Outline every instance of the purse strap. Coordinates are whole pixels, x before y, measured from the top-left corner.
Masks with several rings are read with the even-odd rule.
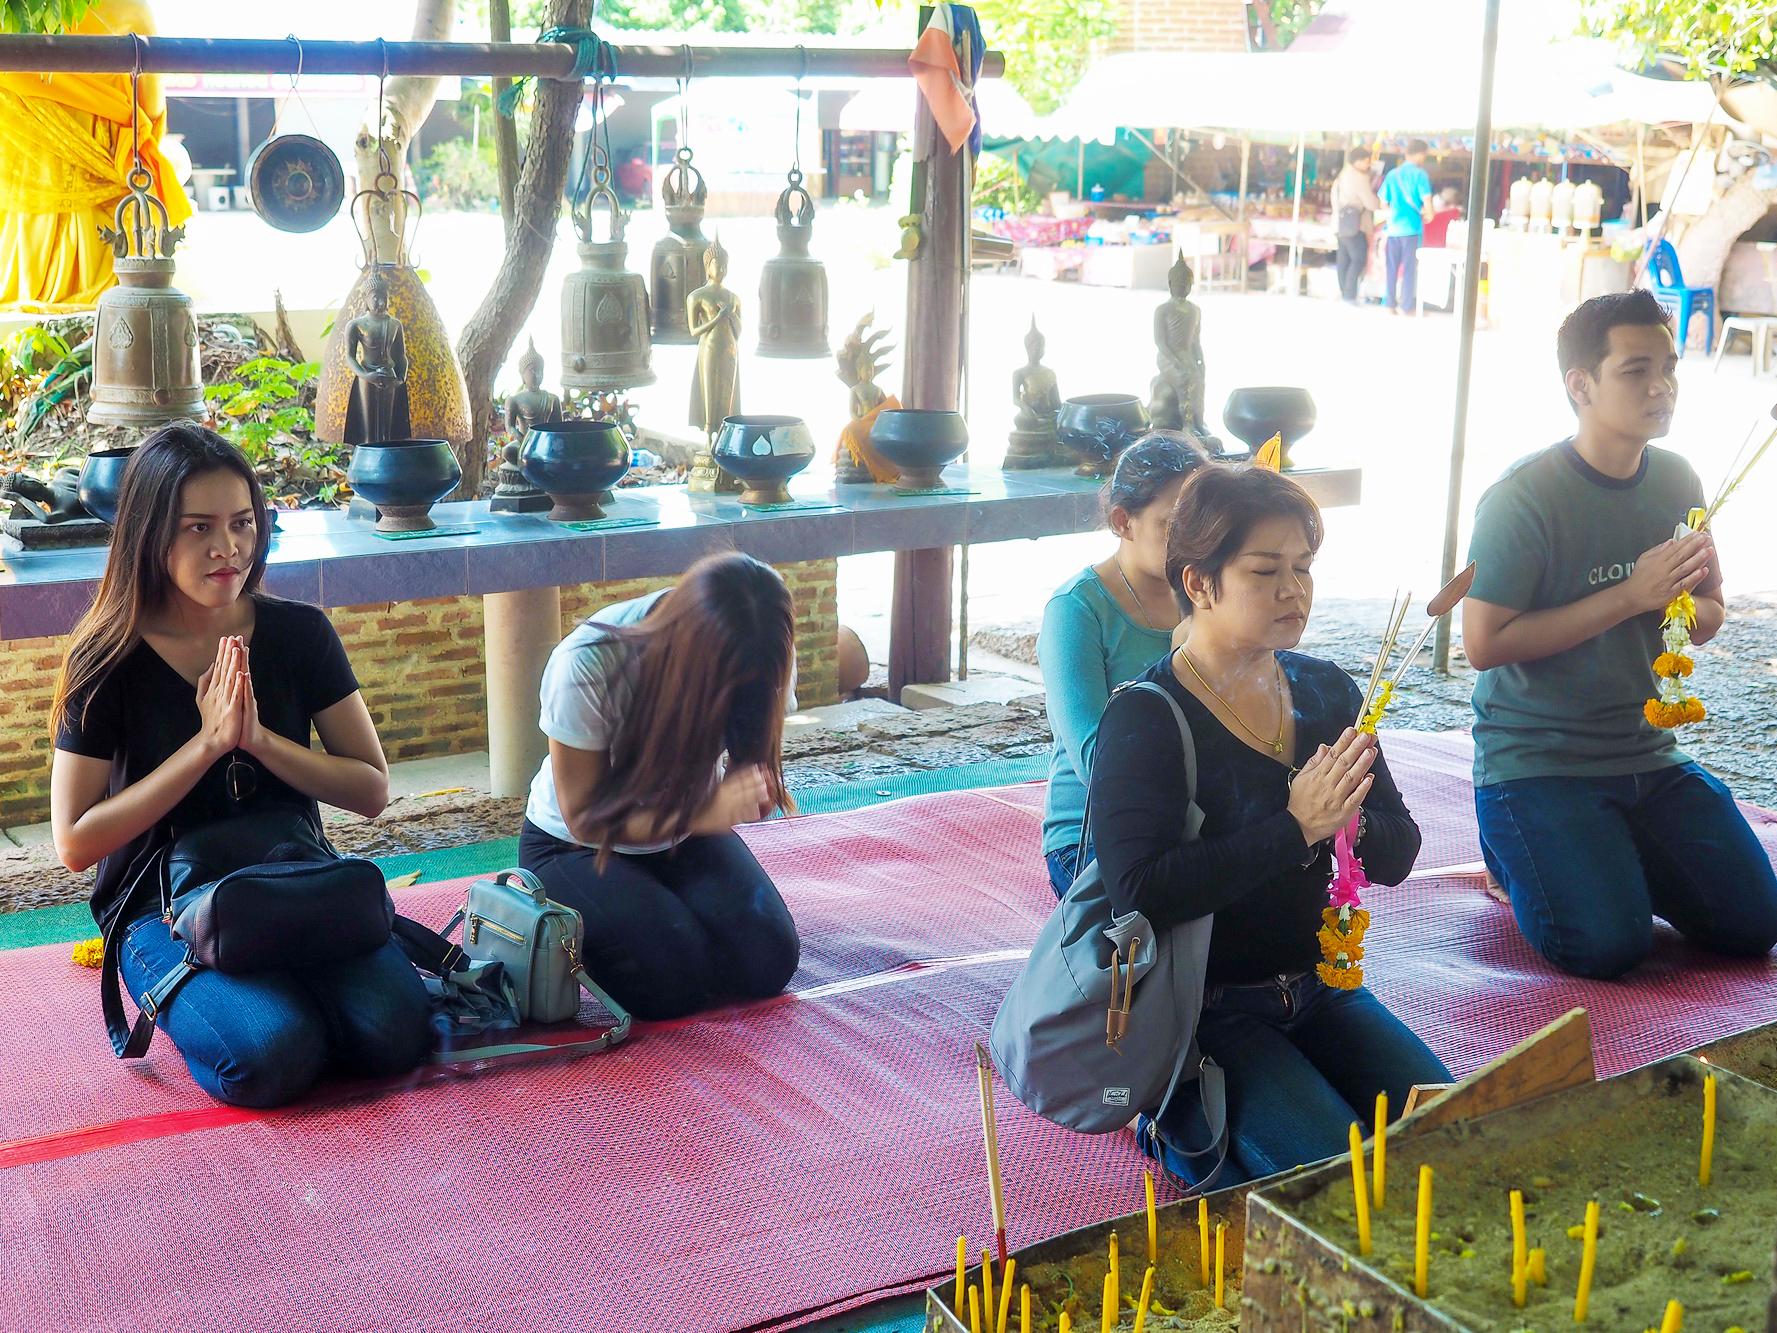
[[[121,1059],[142,1059],[150,1047],[158,1016],[170,1003],[177,992],[200,968],[187,950],[179,962],[143,995],[134,1022],[126,1021],[120,985],[120,956],[124,937],[135,916],[131,909],[146,886],[161,884],[165,872],[166,848],[161,848],[138,871],[136,876],[120,899],[105,930],[100,982],[102,1014],[114,1054]]]

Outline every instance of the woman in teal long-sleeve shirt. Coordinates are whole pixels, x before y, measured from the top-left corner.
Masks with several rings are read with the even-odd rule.
[[[1108,525],[1119,541],[1111,556],[1069,578],[1047,602],[1037,646],[1053,736],[1043,834],[1043,849],[1052,886],[1059,897],[1077,874],[1078,842],[1099,718],[1112,691],[1169,652],[1180,615],[1165,577],[1166,526],[1182,483],[1191,469],[1207,461],[1197,445],[1182,434],[1157,430],[1131,445],[1120,457],[1105,492]]]

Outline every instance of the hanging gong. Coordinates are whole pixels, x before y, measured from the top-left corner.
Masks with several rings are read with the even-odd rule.
[[[344,199],[345,178],[338,158],[326,144],[309,135],[287,134],[268,139],[257,148],[248,164],[248,183],[254,210],[268,224],[282,231],[303,233],[319,230],[335,217]]]

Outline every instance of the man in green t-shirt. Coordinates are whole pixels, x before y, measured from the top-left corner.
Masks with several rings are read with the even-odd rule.
[[[1763,956],[1777,943],[1777,875],[1726,787],[1679,750],[1672,733],[1649,725],[1642,708],[1658,687],[1653,671],[1664,607],[1680,593],[1691,592],[1698,611],[1692,640],[1706,643],[1724,619],[1722,583],[1712,537],[1706,532],[1675,537],[1675,529],[1704,498],[1697,475],[1678,454],[1648,445],[1669,431],[1677,394],[1676,356],[1667,318],[1650,292],[1640,290],[1588,300],[1568,317],[1558,335],[1558,359],[1579,425],[1574,437],[1515,463],[1480,500],[1470,551],[1478,572],[1463,613],[1464,650],[1480,674],[1473,699],[1477,814],[1485,863],[1508,892],[1522,933],[1550,963],[1577,976],[1608,978],[1624,974],[1651,951],[1653,916],[1664,918],[1697,945],[1731,955]]]

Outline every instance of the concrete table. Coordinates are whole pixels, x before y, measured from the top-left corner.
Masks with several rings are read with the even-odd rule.
[[[467,594],[483,596],[490,757],[495,795],[521,795],[547,749],[538,727],[538,689],[547,656],[560,638],[561,586],[680,573],[704,555],[735,549],[776,564],[875,552],[930,549],[1091,531],[1101,527],[1100,484],[1060,469],[1008,473],[956,468],[945,473],[946,484],[974,494],[900,497],[884,486],[823,486],[804,478],[790,486],[797,501],[837,505],[834,509],[750,510],[729,497],[690,494],[678,486],[621,490],[607,512],[612,519],[643,519],[649,525],[576,533],[535,514],[490,514],[485,502],[440,504],[432,512],[440,527],[475,525],[474,532],[395,541],[377,536],[370,524],[335,511],[284,512],[273,539],[264,586],[269,593],[329,608]],[[0,641],[66,634],[90,605],[105,565],[104,547],[30,553],[0,548]],[[1361,477],[1357,469],[1305,469],[1291,473],[1324,508],[1357,504]]]

